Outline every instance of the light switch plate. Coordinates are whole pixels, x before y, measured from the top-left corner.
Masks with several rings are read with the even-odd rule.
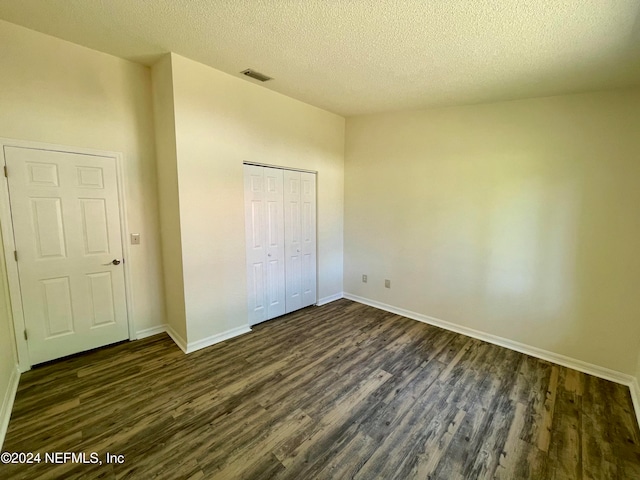
[[[134,245],[139,245],[140,243],[140,234],[136,233],[130,235],[131,239],[131,244]]]

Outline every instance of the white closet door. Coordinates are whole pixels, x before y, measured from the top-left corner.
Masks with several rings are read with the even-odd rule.
[[[285,259],[286,277],[286,313],[302,308],[302,252],[301,229],[301,195],[300,172],[292,171],[284,171],[284,200],[285,222]]]
[[[284,225],[283,218],[283,175],[281,170],[255,166],[245,165],[245,213],[247,258],[249,323],[252,325],[285,313]]]
[[[311,173],[300,172],[301,210],[301,219],[300,223],[301,227],[301,249],[302,259],[301,263],[302,303],[301,308],[315,304],[317,299],[316,296],[316,175]]]
[[[249,323],[251,325],[258,323],[267,319],[266,298],[265,237],[265,210],[264,173],[262,168],[259,167],[244,165],[245,197],[245,230],[246,236],[248,291]]]
[[[274,168],[264,168],[266,209],[266,229],[267,277],[267,320],[285,314],[285,266],[284,233],[283,190],[283,170]]]

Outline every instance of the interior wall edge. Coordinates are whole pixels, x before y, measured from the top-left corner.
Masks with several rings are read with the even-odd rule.
[[[186,354],[187,352],[187,342],[183,339],[181,335],[179,335],[171,325],[167,324],[166,327],[166,332],[169,336],[180,349]]]
[[[631,397],[633,404],[635,412],[636,418],[640,426],[640,384],[637,378],[633,378],[629,386],[630,390]]]
[[[0,410],[0,451],[2,450],[10,419],[14,402],[17,392],[21,373],[18,365],[16,363],[10,378],[5,390],[5,394]]]

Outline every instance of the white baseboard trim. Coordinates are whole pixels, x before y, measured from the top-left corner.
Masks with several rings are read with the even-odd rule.
[[[339,292],[339,293],[321,298],[316,302],[316,306],[321,306],[332,302],[340,299],[344,298],[344,296],[343,292]]]
[[[18,365],[16,365],[11,374],[0,409],[0,452],[2,450],[10,419],[12,410],[18,387],[20,378],[20,373]]]
[[[197,341],[188,343],[185,353],[190,353],[224,341],[247,333],[251,332],[250,325],[243,326],[228,330],[219,334],[213,335]]]
[[[177,333],[171,326],[167,324],[166,327],[166,332],[176,344],[186,355],[187,351],[187,344],[186,340],[182,338],[182,336]]]
[[[219,334],[213,335],[194,342],[188,342],[169,325],[165,325],[165,331],[185,354],[190,353],[241,335],[252,331],[249,325],[243,326],[228,330]]]
[[[160,325],[149,328],[136,332],[136,339],[140,340],[157,334],[162,333],[167,331],[167,325],[165,324]]]
[[[399,315],[451,331],[503,347],[563,366],[570,368],[601,378],[629,386],[636,380],[630,375],[572,358],[556,353],[487,333],[407,310],[389,305],[345,292],[343,297],[348,299]]]

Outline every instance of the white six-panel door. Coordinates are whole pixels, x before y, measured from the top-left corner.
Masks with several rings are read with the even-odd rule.
[[[245,165],[245,221],[246,229],[248,292],[249,320],[250,325],[285,314],[284,218],[283,211],[283,172],[279,169]]]
[[[115,158],[6,146],[4,151],[8,172],[8,183],[18,263],[18,273],[31,363],[35,364],[127,339],[128,329],[124,274],[122,264],[122,242]]]
[[[311,173],[285,170],[284,175],[285,244],[286,296],[286,313],[311,305],[316,302],[316,228],[315,205],[315,175]]]

